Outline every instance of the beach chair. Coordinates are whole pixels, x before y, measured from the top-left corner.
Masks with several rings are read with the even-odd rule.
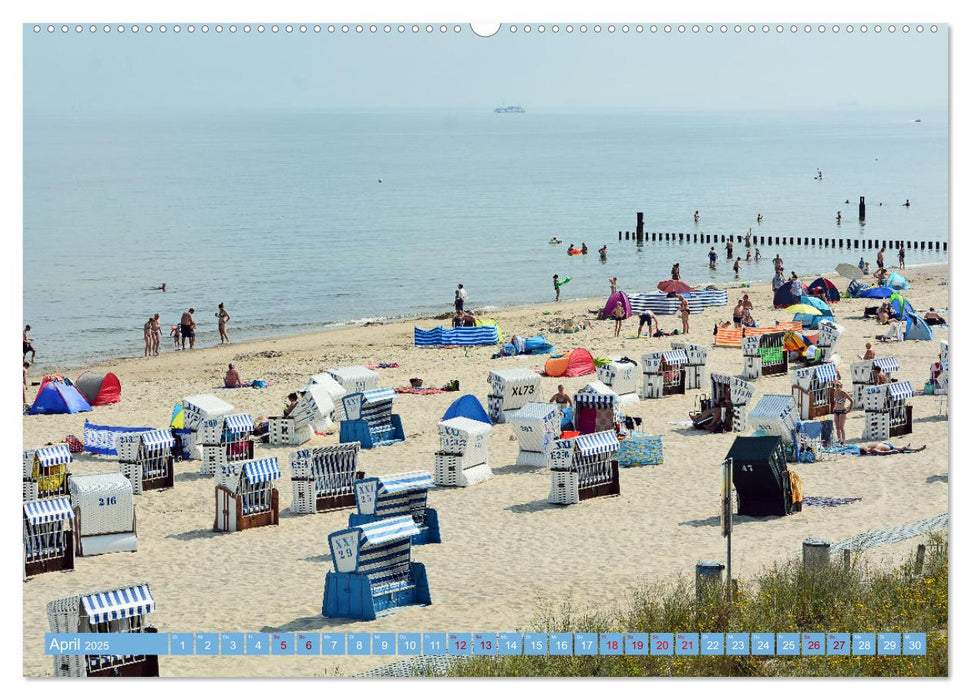
[[[722,407],[723,431],[728,432],[745,432],[748,428],[748,405],[754,395],[755,385],[747,381],[731,376],[711,372],[710,376],[711,394],[711,407]]]
[[[559,409],[555,404],[532,402],[522,406],[510,420],[513,435],[518,439],[519,449],[516,466],[546,467],[545,449],[556,438],[560,437],[562,423]]]
[[[140,494],[148,490],[174,487],[174,454],[175,438],[170,430],[154,430],[149,432],[119,434],[116,441],[120,465],[119,470],[130,482],[134,494]]]
[[[784,444],[791,444],[793,440],[793,435],[799,421],[796,403],[791,395],[764,395],[749,413],[748,422],[753,429],[769,436],[776,436],[781,438]]]
[[[512,412],[519,410],[527,403],[540,400],[541,386],[541,376],[531,369],[523,367],[489,371],[488,379],[491,389],[487,402],[489,416],[495,424],[509,422]]]
[[[103,473],[99,474],[72,476],[69,483],[72,504],[76,519],[76,554],[83,557],[116,552],[137,551],[138,547],[134,501],[133,481],[121,473]]]
[[[202,461],[199,473],[205,476],[214,476],[219,467],[232,462],[240,462],[253,459],[254,453],[254,442],[252,436],[255,426],[252,416],[248,414],[232,414],[214,418],[205,419],[198,432],[201,443]]]
[[[155,611],[156,605],[148,583],[111,590],[105,590],[94,593],[64,597],[48,603],[47,611],[51,632],[63,635],[103,633],[156,633],[157,629],[146,625],[146,617]],[[159,673],[158,657],[154,655],[93,655],[80,653],[80,649],[73,653],[53,656],[54,677],[157,677]]]
[[[412,471],[381,477],[371,477],[355,482],[355,493],[358,512],[349,515],[349,528],[386,519],[409,515],[414,521],[419,533],[412,536],[412,545],[418,545],[442,542],[437,511],[427,507],[428,490],[435,486],[432,475],[426,471]]]
[[[361,445],[355,441],[341,444],[310,448],[297,451],[289,455],[292,475],[293,499],[291,505],[291,514],[313,514],[355,506],[354,482],[365,477],[364,471],[357,471],[357,461]]]
[[[74,534],[70,528],[71,521],[75,516],[68,497],[62,496],[55,496],[39,500],[30,500],[23,503],[23,577],[25,581],[30,577],[43,573],[55,571],[69,571],[74,569]]]
[[[850,368],[852,380],[852,390],[851,397],[853,401],[852,410],[863,410],[863,395],[866,387],[876,385],[877,370],[883,371],[889,380],[893,380],[894,374],[900,371],[900,365],[895,357],[885,357],[851,363]]]
[[[349,392],[329,373],[325,372],[311,377],[304,391],[313,389],[314,397],[320,389],[328,395],[332,407],[329,414],[325,415],[322,420],[316,419],[310,423],[315,432],[323,432],[330,427],[337,421],[337,407],[341,405],[341,398]],[[318,405],[325,402],[320,401]]]
[[[551,485],[548,501],[553,504],[563,505],[576,504],[583,500],[603,496],[618,495],[620,491],[617,453],[620,447],[617,437],[613,430],[609,430],[571,438],[554,440],[548,454],[548,464],[551,474]]]
[[[279,524],[279,495],[274,483],[281,475],[277,459],[273,458],[243,462],[233,462],[221,465],[216,474],[215,496],[216,500],[216,514],[213,530],[218,531],[238,531],[252,528]]]
[[[207,420],[221,417],[232,413],[234,406],[211,394],[184,397],[180,403],[181,407],[181,427],[173,422],[173,433],[177,435],[182,444],[183,459],[190,459],[197,460],[202,459],[202,445],[204,441],[200,433],[203,422]]]
[[[843,327],[831,321],[821,320],[818,326],[819,331],[817,344],[818,356],[818,361],[823,362],[831,362],[834,364],[838,364],[840,360],[839,356],[835,354],[835,347],[844,332]]]
[[[865,387],[863,402],[865,413],[865,419],[863,439],[869,441],[885,441],[892,437],[897,437],[912,433],[912,407],[907,400],[916,394],[910,382],[892,382],[887,384]]]
[[[464,417],[456,417],[439,422],[439,430],[441,449],[435,453],[434,481],[437,486],[467,487],[492,478],[492,470],[488,463],[488,438],[493,430],[490,424]]]
[[[73,460],[69,447],[65,442],[57,444],[23,451],[23,501],[36,500],[52,497],[68,495],[69,465]]]
[[[743,361],[743,378],[748,379],[755,379],[765,376],[784,374],[788,373],[788,353],[785,349],[785,331],[769,331],[760,334],[748,336],[742,339]]]
[[[574,425],[581,434],[589,434],[609,430],[614,431],[616,423],[620,420],[619,409],[619,396],[601,381],[589,383],[575,393],[573,397],[574,409]]]
[[[633,361],[621,361],[621,358],[616,358],[607,363],[596,368],[598,380],[618,396],[618,405],[622,406],[639,402],[638,387],[640,376],[639,365]]]
[[[428,605],[432,603],[425,566],[411,560],[412,540],[419,535],[418,528],[410,516],[403,515],[358,525],[332,533],[328,538],[334,570],[326,574],[322,611],[322,617],[372,620],[392,612],[397,608],[412,605]]]
[[[811,420],[833,413],[833,398],[834,384],[839,380],[835,365],[829,362],[817,365],[798,369],[791,374],[791,392],[799,411],[800,419],[805,420]]]
[[[393,413],[394,389],[384,388],[349,394],[342,398],[345,416],[340,425],[340,443],[359,442],[362,448],[367,449],[389,445],[406,440],[400,415]]]
[[[345,394],[360,393],[378,389],[379,377],[377,372],[360,365],[329,369],[326,373],[332,377],[344,390]],[[333,416],[334,421],[342,421],[346,418],[343,401],[335,401]]]
[[[688,362],[688,356],[684,350],[678,349],[668,351],[643,354],[641,361],[643,372],[643,384],[641,392],[641,399],[654,399],[673,394],[685,394],[685,388],[686,366]]]
[[[331,425],[335,407],[326,384],[310,384],[298,394],[298,401],[288,416],[268,417],[268,441],[270,445],[277,446],[289,445],[294,446],[303,444],[310,440],[318,429],[322,430]],[[337,384],[331,376],[325,375],[331,383]],[[347,393],[340,393],[342,399]],[[345,391],[337,385],[341,392]]]
[[[796,512],[793,501],[790,474],[787,468],[781,437],[775,436],[745,437],[741,436],[736,438],[726,457],[733,460],[733,484],[737,495],[738,515],[754,517],[783,516]]]
[[[644,466],[655,466],[663,464],[663,437],[632,431],[619,441],[617,460],[619,467],[624,468]]]
[[[701,389],[705,381],[705,370],[707,362],[708,349],[703,346],[683,341],[674,341],[670,343],[673,350],[683,350],[687,357],[687,362],[685,365],[685,389]]]

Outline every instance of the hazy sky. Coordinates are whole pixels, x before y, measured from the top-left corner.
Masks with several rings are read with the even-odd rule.
[[[697,34],[629,33],[544,34],[502,31],[491,38],[477,37],[464,24],[462,33],[404,34],[360,34],[297,33],[180,33],[74,33],[73,24],[68,34],[24,31],[24,112],[64,114],[234,112],[305,109],[447,109],[480,111],[504,103],[521,103],[530,111],[595,110],[705,110],[873,108],[923,109],[946,106],[948,86],[947,26],[935,33],[810,33],[760,33]]]

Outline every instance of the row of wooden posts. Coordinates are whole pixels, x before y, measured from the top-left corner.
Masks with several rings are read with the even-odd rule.
[[[751,244],[759,246],[798,245],[820,246],[825,248],[854,249],[878,249],[883,248],[894,251],[903,246],[908,249],[947,251],[947,241],[878,240],[871,239],[831,238],[809,236],[765,236],[752,234],[750,238]],[[713,244],[731,242],[740,244],[744,243],[745,235],[672,232],[643,232],[639,238],[635,230],[633,239],[639,242],[664,242]],[[618,231],[618,240],[632,240],[632,231]]]

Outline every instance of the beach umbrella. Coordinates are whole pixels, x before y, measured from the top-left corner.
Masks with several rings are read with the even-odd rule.
[[[786,308],[785,311],[790,313],[799,314],[803,314],[811,316],[820,316],[824,315],[822,310],[810,305],[803,303],[798,304]]]
[[[670,294],[683,294],[695,291],[697,291],[681,280],[675,280],[669,279],[658,283],[657,288],[661,291]]]
[[[170,423],[170,427],[176,429],[184,429],[184,414],[183,405],[180,403],[176,403],[173,409],[173,414]]]
[[[881,286],[876,287],[870,287],[856,293],[857,298],[880,299],[885,299],[891,296],[895,293],[892,288]]]

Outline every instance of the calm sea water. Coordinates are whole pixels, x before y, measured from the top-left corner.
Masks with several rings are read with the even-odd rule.
[[[649,231],[785,235],[946,240],[948,233],[948,150],[946,113],[690,114],[315,114],[83,120],[24,117],[24,311],[43,365],[73,365],[96,357],[141,355],[144,320],[158,311],[165,330],[191,305],[197,310],[198,345],[217,343],[215,305],[226,302],[233,340],[312,330],[341,322],[449,311],[457,282],[466,285],[472,309],[551,300],[553,273],[574,278],[563,290],[566,298],[605,295],[612,274],[627,292],[652,290],[680,260],[683,279],[698,285],[735,279],[720,246],[720,269],[708,271],[705,246],[618,242],[617,230],[634,230],[636,211],[644,211]],[[804,276],[860,257],[827,249],[795,246],[764,250],[761,264],[743,263],[741,280],[766,281],[776,252]],[[908,263],[943,262],[945,254],[908,251]],[[566,244],[586,241],[592,254],[567,258]],[[867,224],[856,221],[858,196],[868,197]],[[609,260],[602,265],[595,251],[606,242]],[[562,247],[548,245],[551,235],[566,241]],[[169,292],[150,291],[165,281]]]

